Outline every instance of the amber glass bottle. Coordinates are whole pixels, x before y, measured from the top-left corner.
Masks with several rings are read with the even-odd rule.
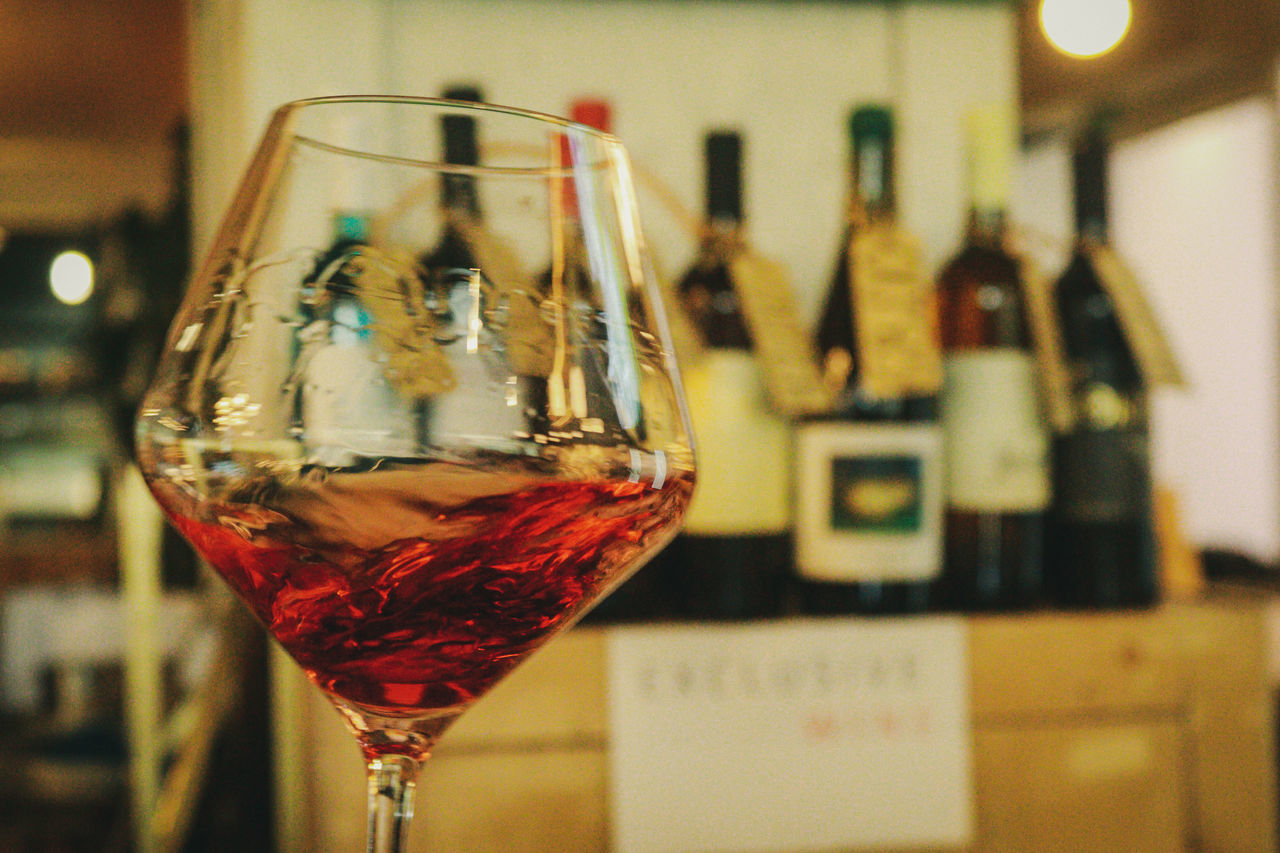
[[[970,214],[964,246],[939,272],[940,328],[946,372],[940,410],[947,456],[947,493],[943,598],[948,606],[964,610],[1013,609],[1037,604],[1043,596],[1044,523],[1051,492],[1048,433],[1038,392],[1033,345],[1019,262],[1005,247],[1005,231],[1011,169],[1016,143],[1012,113],[1001,108],[982,108],[968,116]]]

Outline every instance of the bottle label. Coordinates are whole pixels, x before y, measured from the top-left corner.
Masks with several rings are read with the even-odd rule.
[[[372,314],[370,325],[375,331],[373,337],[383,364],[382,372],[386,382],[406,397],[425,397],[454,389],[458,385],[454,369],[444,349],[435,339],[435,322],[413,312],[412,308],[424,302],[422,279],[416,274],[412,259],[397,252],[380,250],[370,246],[362,246],[351,251],[341,269],[361,296],[361,305]],[[386,294],[399,294],[403,301],[387,298]]]
[[[798,574],[809,580],[841,583],[915,581],[936,577],[941,567],[942,441],[939,428],[926,424],[874,424],[851,422],[826,422],[802,425],[797,432],[797,477],[796,562]]]
[[[1056,510],[1068,521],[1091,523],[1123,522],[1142,519],[1150,511],[1149,481],[1146,468],[1147,449],[1146,434],[1135,429],[1105,429],[1101,430],[1081,430],[1058,438],[1056,446]]]
[[[855,230],[850,249],[852,314],[856,324],[858,377],[861,390],[873,399],[894,400],[909,396],[931,396],[937,393],[942,375],[933,287],[923,272],[918,244],[910,235],[892,223],[878,223]]]
[[[760,370],[752,353],[736,350],[707,350],[702,358],[689,367],[683,375],[693,429],[699,441],[697,464],[698,486],[685,519],[684,530],[690,534],[708,536],[783,534],[791,528],[791,430],[788,422],[769,408]]]
[[[1034,358],[1023,350],[1008,347],[956,352],[946,358],[941,418],[947,450],[947,502],[956,509],[983,512],[1032,512],[1044,510],[1050,501],[1051,483],[1048,460],[1048,438],[1037,395]]]
[[[505,306],[507,314],[505,340],[508,356],[515,373],[524,376],[547,377],[551,373],[556,349],[553,328],[543,314],[540,295],[530,276],[526,274],[513,247],[478,223],[462,220],[458,225],[465,238],[485,280],[492,282]]]

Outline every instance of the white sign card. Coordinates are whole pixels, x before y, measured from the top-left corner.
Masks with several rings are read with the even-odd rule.
[[[624,626],[607,633],[613,850],[619,853],[705,853],[966,846],[973,828],[966,625],[952,616],[877,620],[792,620],[753,624]]]

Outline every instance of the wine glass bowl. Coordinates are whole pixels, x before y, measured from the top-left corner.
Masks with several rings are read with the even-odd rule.
[[[492,105],[391,97],[348,97],[294,102],[275,112],[205,261],[190,284],[137,419],[137,459],[150,488],[167,515],[343,714],[365,753],[376,784],[390,757],[407,780],[448,724],[520,661],[572,622],[673,537],[692,491],[694,465],[690,429],[666,328],[643,244],[624,150],[614,137],[564,120]],[[371,849],[400,849],[401,821],[389,842],[371,811]]]

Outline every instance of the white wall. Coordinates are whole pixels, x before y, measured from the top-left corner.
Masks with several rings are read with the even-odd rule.
[[[327,94],[380,92],[432,96],[452,82],[477,82],[489,100],[563,115],[571,98],[600,94],[613,102],[616,128],[641,173],[640,199],[646,232],[660,264],[673,273],[691,258],[692,237],[658,190],[669,190],[682,208],[696,213],[702,206],[701,137],[714,125],[735,124],[746,134],[746,203],[756,244],[789,267],[803,315],[815,316],[830,272],[843,215],[847,114],[865,100],[890,101],[899,111],[900,201],[906,221],[922,236],[930,262],[939,262],[959,240],[964,212],[960,114],[974,100],[1016,100],[1016,47],[1013,15],[1008,4],[701,2],[678,0],[467,0],[226,0],[194,6],[193,23],[197,176],[204,183],[197,197],[197,244],[206,245],[235,175],[274,106],[292,99]]]
[[[1235,547],[1270,561],[1280,552],[1280,396],[1277,295],[1280,278],[1275,241],[1280,231],[1276,213],[1277,162],[1275,102],[1259,97],[1193,118],[1118,146],[1114,158],[1114,231],[1117,244],[1146,283],[1191,382],[1189,390],[1164,392],[1155,399],[1154,469],[1159,477],[1181,493],[1191,537],[1199,543]]]
[[[1187,389],[1158,391],[1153,400],[1153,467],[1158,481],[1176,490],[1190,538],[1198,545],[1232,547],[1269,562],[1280,556],[1280,316],[1277,305],[1280,271],[1278,260],[1276,105],[1272,98],[1256,97],[1120,142],[1111,155],[1111,214],[1113,242],[1138,275],[1190,382]],[[1024,156],[1016,218],[1036,234],[1059,241],[1056,247],[1040,242],[1041,261],[1054,270],[1072,230],[1069,151],[1056,141],[1031,148]]]

